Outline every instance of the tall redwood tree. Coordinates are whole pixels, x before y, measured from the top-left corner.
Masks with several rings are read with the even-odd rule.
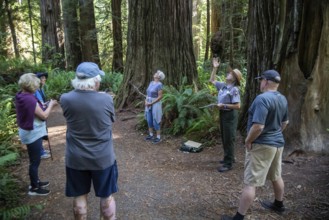
[[[187,78],[188,83],[192,83],[197,77],[197,73],[192,40],[192,1],[188,0],[146,0],[142,1],[134,0],[129,0],[128,46],[123,81],[119,94],[117,96],[117,106],[121,108],[135,101],[138,94],[133,88],[130,83],[132,83],[145,93],[146,88],[153,77],[154,72],[158,69],[162,70],[166,74],[166,78],[163,84],[177,86],[182,84],[183,77]]]
[[[328,130],[329,126],[329,89],[328,85],[329,81],[329,76],[328,72],[329,66],[329,43],[328,39],[329,31],[329,1],[319,1],[304,0],[288,1],[279,1],[273,0],[267,1],[249,0],[248,33],[248,69],[246,93],[243,101],[244,105],[241,116],[240,127],[244,131],[249,106],[259,91],[259,84],[253,79],[263,71],[267,69],[276,69],[281,73],[282,79],[279,89],[288,98],[290,124],[284,133],[287,141],[287,145],[293,148],[299,148],[309,150],[329,152],[329,134]]]

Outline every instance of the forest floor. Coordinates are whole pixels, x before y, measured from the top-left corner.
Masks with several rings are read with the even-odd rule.
[[[163,136],[163,141],[157,145],[144,141],[145,133],[135,129],[137,122],[136,113],[132,111],[117,112],[117,118],[113,130],[113,136],[119,172],[119,192],[114,195],[117,207],[117,219],[132,220],[146,219],[167,220],[177,219],[182,220],[219,219],[222,214],[234,215],[236,213],[240,195],[243,185],[244,153],[241,135],[237,141],[236,162],[232,170],[225,173],[219,173],[216,169],[219,165],[219,160],[223,158],[223,153],[219,136],[216,146],[206,148],[198,153],[186,153],[179,151],[182,141],[182,137]],[[284,158],[290,162],[283,164],[283,178],[285,182],[285,206],[290,209],[282,216],[262,208],[258,200],[273,200],[273,193],[270,181],[264,186],[257,189],[255,201],[244,219],[329,219],[329,155],[323,155],[297,152],[289,157]],[[41,180],[49,180],[51,193],[46,197],[28,196],[27,192],[29,183],[28,170],[28,156],[25,149],[20,164],[12,171],[19,179],[25,190],[19,193],[26,204],[36,205],[43,204],[43,210],[33,209],[27,219],[73,219],[72,208],[72,198],[67,198],[64,193],[65,185],[65,166],[64,162],[66,125],[60,107],[56,107],[48,120],[49,136],[53,155],[53,159],[42,160],[39,171]],[[88,219],[99,219],[99,198],[94,197],[93,189],[88,197]],[[285,149],[285,155],[289,155],[293,150]],[[47,142],[44,142],[45,147],[47,150]]]

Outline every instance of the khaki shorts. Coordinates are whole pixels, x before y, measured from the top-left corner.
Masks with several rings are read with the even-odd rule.
[[[244,184],[251,186],[263,186],[266,180],[276,181],[277,179],[281,177],[281,173],[282,171],[281,166],[283,147],[276,147],[267,145],[259,144],[253,144],[251,150],[246,152],[244,178]]]

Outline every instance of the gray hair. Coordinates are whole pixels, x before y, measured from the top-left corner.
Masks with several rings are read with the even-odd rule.
[[[82,90],[96,90],[96,83],[97,83],[101,82],[101,78],[100,75],[98,75],[92,78],[82,79],[80,79],[76,77],[71,81],[72,85],[75,89]]]
[[[24,73],[20,78],[18,82],[19,87],[23,90],[27,91],[31,93],[35,93],[36,90],[39,89],[40,85],[40,79],[33,73]]]
[[[165,79],[165,75],[162,71],[158,70],[156,71],[158,72],[156,72],[158,76],[161,81]]]

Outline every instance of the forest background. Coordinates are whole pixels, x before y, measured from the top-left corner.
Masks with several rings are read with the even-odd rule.
[[[240,112],[239,129],[244,135],[248,108],[259,91],[258,84],[253,79],[265,70],[274,68],[280,72],[283,80],[279,89],[288,99],[290,124],[285,133],[288,149],[298,149],[323,153],[328,153],[329,129],[328,109],[329,105],[328,73],[329,65],[329,45],[327,36],[329,31],[329,1],[298,0],[294,1],[228,0],[147,0],[143,1],[131,0],[124,1],[120,0],[0,0],[0,82],[1,86],[0,141],[1,188],[0,192],[1,212],[10,215],[23,214],[29,211],[29,206],[17,206],[18,201],[13,194],[15,180],[8,172],[8,167],[14,164],[19,156],[19,145],[14,108],[12,100],[18,89],[17,81],[22,73],[45,71],[49,73],[46,92],[50,98],[58,98],[64,92],[71,90],[70,81],[73,77],[75,68],[80,62],[89,61],[97,63],[106,73],[102,85],[102,90],[108,89],[116,95],[116,105],[117,109],[142,107],[143,99],[135,89],[144,92],[155,70],[160,69],[166,73],[164,99],[164,117],[163,130],[169,134],[183,135],[187,138],[213,144],[218,132],[218,110],[211,108],[200,109],[199,107],[215,102],[216,92],[208,83],[212,56],[219,56],[222,64],[219,73],[219,80],[224,80],[228,68],[239,68],[245,77],[241,90],[243,107]],[[142,120],[139,126],[144,126]]]

